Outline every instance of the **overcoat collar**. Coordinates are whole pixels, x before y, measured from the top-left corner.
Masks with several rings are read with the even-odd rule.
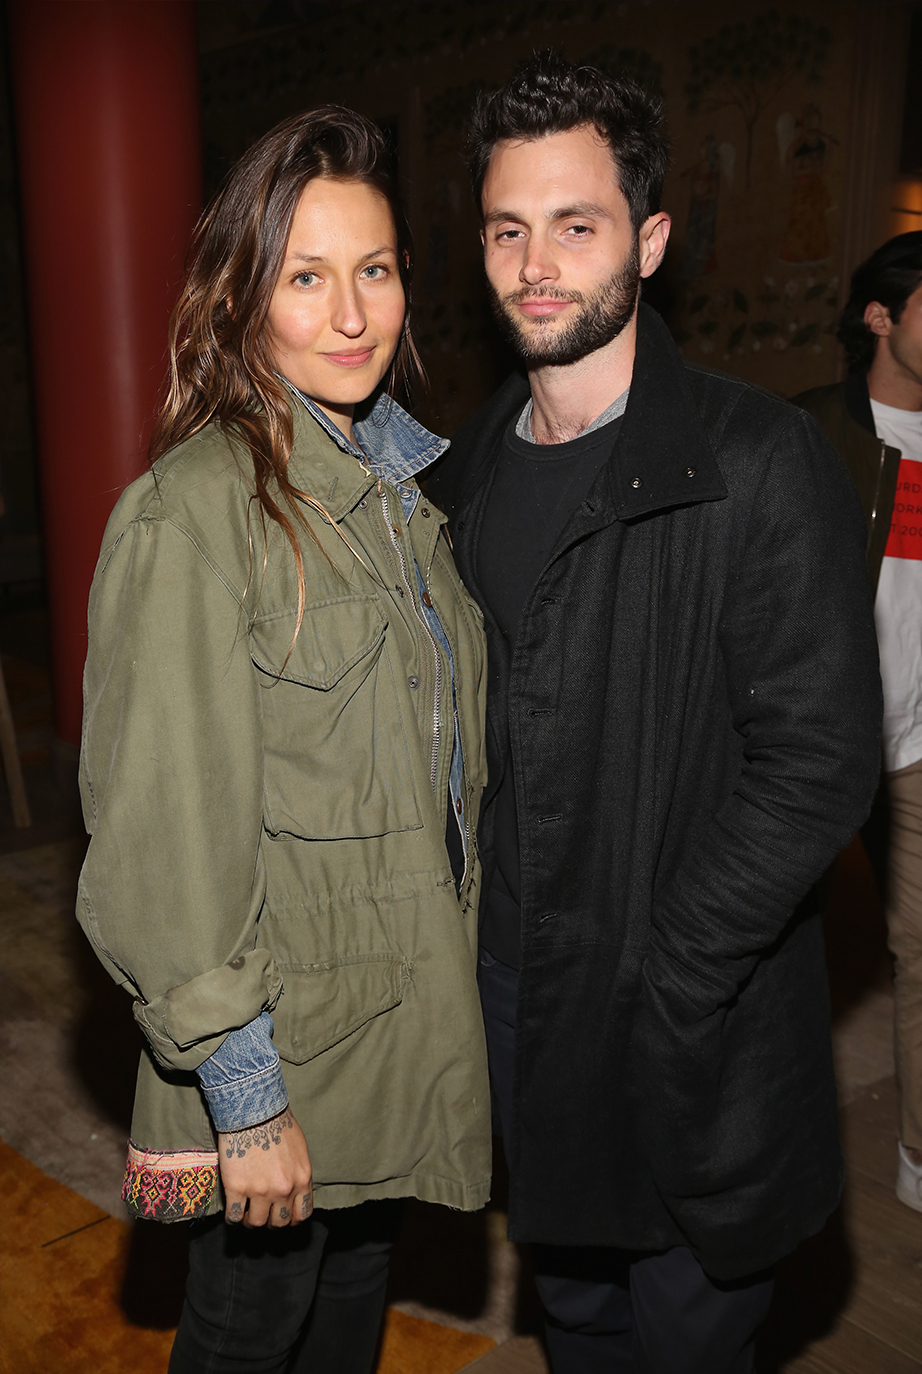
[[[648,305],[639,305],[635,362],[627,406],[607,468],[608,486],[604,508],[591,512],[599,519],[629,520],[672,507],[726,498],[727,488],[694,403],[684,364],[663,321]],[[526,377],[518,373],[510,377],[475,422],[470,465],[462,480],[456,510],[460,515],[482,485],[494,463],[505,428],[526,402],[530,391]],[[461,449],[468,447],[464,430],[457,441]]]

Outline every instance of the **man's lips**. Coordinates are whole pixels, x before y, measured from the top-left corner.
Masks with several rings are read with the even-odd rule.
[[[534,318],[544,318],[558,314],[572,304],[570,300],[551,297],[530,297],[517,302],[518,309],[523,313]]]
[[[323,355],[327,361],[339,366],[350,368],[357,368],[363,366],[371,357],[374,352],[374,347],[357,351],[347,352],[328,352]]]

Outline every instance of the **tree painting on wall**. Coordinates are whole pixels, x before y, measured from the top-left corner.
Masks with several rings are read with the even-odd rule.
[[[768,10],[726,26],[689,48],[690,77],[684,86],[688,113],[710,113],[727,108],[737,108],[743,120],[746,134],[745,185],[750,186],[754,132],[760,116],[794,77],[816,84],[821,78],[831,42],[831,32],[805,15]]]

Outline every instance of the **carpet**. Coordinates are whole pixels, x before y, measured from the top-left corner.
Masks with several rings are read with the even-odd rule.
[[[0,1141],[0,1374],[125,1374],[164,1374],[181,1297],[182,1265],[179,1228],[124,1223],[51,1178]],[[387,1314],[377,1374],[453,1374],[496,1345],[490,1337],[462,1332],[391,1309]]]

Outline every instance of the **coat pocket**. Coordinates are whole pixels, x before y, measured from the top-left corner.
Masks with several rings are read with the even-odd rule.
[[[313,839],[368,838],[421,827],[410,748],[387,648],[387,620],[375,596],[346,596],[306,606],[300,630],[292,646],[296,616],[293,611],[258,620],[250,632],[250,651],[262,689],[265,770],[264,811],[266,828],[274,835]]]
[[[366,953],[336,958],[314,965],[280,965],[284,981],[284,991],[273,1013],[275,1044],[282,1059],[293,1064],[304,1063],[340,1042],[377,1016],[399,1005],[411,975],[411,964],[399,953]]]

